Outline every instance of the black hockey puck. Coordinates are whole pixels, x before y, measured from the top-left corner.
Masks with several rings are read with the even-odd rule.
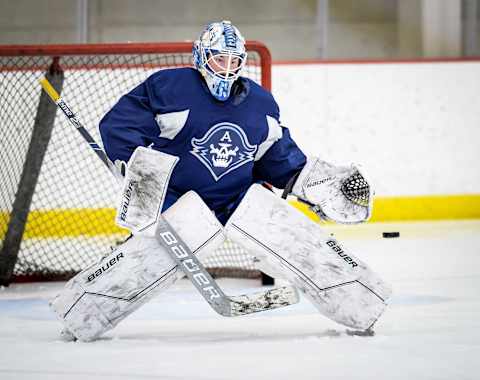
[[[274,285],[275,283],[275,279],[266,274],[262,272],[261,274],[263,275],[261,277],[262,281],[262,285]]]
[[[395,238],[400,236],[400,233],[398,232],[383,232],[382,234],[383,238]]]

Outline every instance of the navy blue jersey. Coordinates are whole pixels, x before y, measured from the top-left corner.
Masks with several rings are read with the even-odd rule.
[[[280,126],[278,106],[270,93],[251,80],[243,77],[236,81],[229,99],[224,102],[217,101],[210,94],[200,73],[192,68],[179,68],[159,71],[123,97],[104,117],[100,123],[100,131],[106,153],[112,161],[119,160],[127,161],[138,146],[147,146],[178,157],[179,161],[172,173],[164,206],[164,211],[188,190],[196,191],[217,216],[221,222],[225,222],[252,183],[262,181],[268,182],[279,188],[283,188],[289,179],[304,166],[306,158],[291,138],[288,129]]]

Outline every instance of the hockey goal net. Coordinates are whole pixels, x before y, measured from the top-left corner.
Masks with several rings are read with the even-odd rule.
[[[174,67],[191,66],[191,43],[26,46],[0,46],[0,232],[0,284],[6,285],[12,281],[67,279],[108,252],[114,246],[125,239],[127,232],[114,226],[114,209],[118,190],[108,171],[77,132],[42,94],[39,80],[46,75],[57,88],[92,135],[100,142],[98,126],[100,120],[119,98],[157,70]],[[225,275],[258,276],[251,258],[237,245],[227,241],[205,264],[214,274]],[[263,43],[247,42],[248,59],[244,74],[270,90],[270,55]]]

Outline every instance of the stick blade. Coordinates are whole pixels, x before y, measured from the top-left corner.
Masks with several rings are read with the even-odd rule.
[[[299,294],[295,287],[291,286],[284,286],[282,287],[276,288],[265,291],[235,296],[229,296],[231,303],[231,307],[230,316],[239,316],[270,310],[295,304],[299,302]]]

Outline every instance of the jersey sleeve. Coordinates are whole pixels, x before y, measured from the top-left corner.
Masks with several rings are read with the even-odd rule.
[[[255,163],[253,173],[255,181],[266,181],[278,188],[283,189],[291,177],[302,169],[306,162],[306,157],[291,137],[288,128],[281,126],[281,138],[276,141],[265,153],[260,160]]]
[[[147,146],[152,142],[152,138],[159,133],[156,127],[155,116],[150,106],[149,83],[147,80],[122,97],[103,118],[99,124],[99,128],[103,144],[108,157],[113,161],[119,159],[127,162],[135,149],[139,146]]]

